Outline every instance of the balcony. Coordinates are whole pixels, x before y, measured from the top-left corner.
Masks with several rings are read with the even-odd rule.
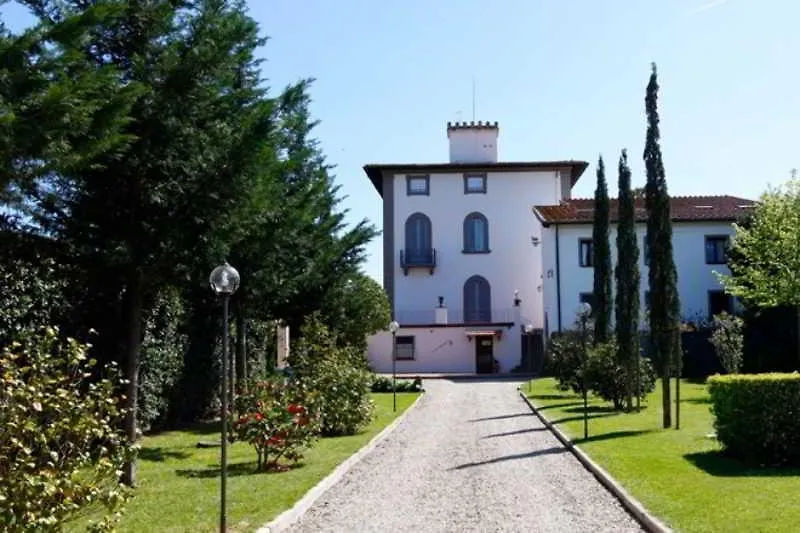
[[[433,248],[411,249],[400,249],[400,265],[403,270],[405,275],[408,275],[408,270],[414,268],[426,268],[430,270],[430,274],[433,275],[436,265],[436,250]]]
[[[460,309],[448,308],[447,321],[449,326],[472,325],[485,325],[508,324],[515,322],[515,308],[470,310],[466,313]],[[404,309],[395,311],[395,318],[401,326],[427,326],[436,324],[435,308],[428,309]]]

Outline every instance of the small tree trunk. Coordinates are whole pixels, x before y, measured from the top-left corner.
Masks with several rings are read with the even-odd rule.
[[[125,408],[124,431],[128,442],[133,445],[137,439],[138,374],[139,374],[142,329],[143,285],[142,273],[136,268],[128,276],[127,288],[124,303],[125,328],[126,336],[124,374],[127,382],[125,388]],[[122,482],[130,487],[134,487],[136,483],[136,466],[135,459],[131,459],[123,466]]]
[[[682,373],[682,349],[680,333],[678,333],[675,352],[676,354],[676,387],[675,410],[675,429],[680,429],[680,389]]]
[[[668,355],[664,354],[664,358],[662,380],[662,386],[663,428],[670,428],[672,424],[671,415],[671,378],[670,376],[672,363]]]

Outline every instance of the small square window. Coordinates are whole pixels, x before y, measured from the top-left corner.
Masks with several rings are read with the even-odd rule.
[[[464,194],[486,194],[486,174],[464,174]]]
[[[593,267],[593,243],[592,239],[579,239],[579,263],[580,267]]]
[[[722,290],[712,290],[708,292],[708,303],[709,319],[713,319],[714,316],[723,312],[731,313],[733,309],[731,297]]]
[[[705,241],[705,260],[706,264],[725,264],[727,260],[728,236],[706,236]]]
[[[415,336],[396,336],[395,359],[398,360],[413,360],[415,357]]]
[[[425,175],[423,176],[407,176],[407,195],[429,195],[429,176]]]

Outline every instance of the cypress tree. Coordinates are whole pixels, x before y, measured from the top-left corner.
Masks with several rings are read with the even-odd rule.
[[[640,273],[638,267],[639,252],[635,228],[635,200],[631,185],[631,172],[627,162],[627,151],[623,149],[619,161],[619,180],[617,246],[618,260],[615,274],[617,291],[615,313],[615,324],[617,343],[617,359],[626,370],[626,405],[629,410],[633,407],[634,390],[638,389],[637,382],[639,343],[638,330]]]
[[[600,155],[597,171],[597,185],[594,199],[593,246],[594,284],[593,288],[594,300],[594,339],[595,343],[607,342],[609,335],[611,307],[612,303],[611,282],[611,261],[609,241],[609,200],[603,159]]]
[[[643,157],[645,162],[647,179],[645,200],[648,212],[647,229],[647,239],[650,255],[648,278],[650,293],[650,336],[653,359],[658,366],[662,381],[663,427],[667,428],[672,426],[671,414],[670,383],[673,365],[679,360],[680,341],[679,300],[677,292],[677,276],[673,255],[670,204],[660,144],[659,121],[657,102],[659,88],[655,63],[652,63],[652,71],[646,93],[647,134]]]

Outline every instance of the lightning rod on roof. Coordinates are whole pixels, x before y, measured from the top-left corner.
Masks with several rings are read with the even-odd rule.
[[[474,123],[476,112],[476,88],[475,77],[473,74],[472,79],[472,120]]]

